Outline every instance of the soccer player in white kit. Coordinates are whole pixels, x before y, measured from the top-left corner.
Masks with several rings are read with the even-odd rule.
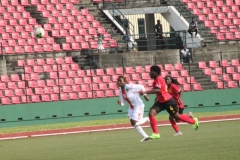
[[[146,141],[150,139],[148,135],[145,132],[140,125],[146,123],[144,122],[149,122],[149,117],[144,117],[143,119],[144,109],[145,106],[139,95],[139,92],[145,92],[145,89],[143,85],[137,84],[126,84],[128,83],[125,77],[123,76],[119,76],[118,79],[119,92],[119,96],[120,100],[118,100],[118,104],[122,106],[124,106],[124,102],[128,102],[129,106],[128,112],[128,116],[130,119],[131,124],[136,130],[143,138],[141,141],[141,142]],[[148,101],[149,99],[147,96],[147,94],[143,94],[144,98]]]

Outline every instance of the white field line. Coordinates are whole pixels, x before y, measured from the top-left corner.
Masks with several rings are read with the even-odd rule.
[[[32,135],[29,137],[43,137],[48,136],[65,135],[72,134],[85,133],[96,132],[107,131],[120,130],[127,129],[131,129],[134,127],[121,127],[117,128],[110,128],[106,129],[90,130],[82,131],[66,132],[57,133],[47,134],[42,134]],[[229,121],[240,120],[240,118],[232,118],[228,119],[224,119],[214,120],[201,121],[198,123],[205,123],[216,122]],[[14,137],[0,138],[0,140],[8,140],[13,139],[28,138],[28,136],[21,136],[17,137]],[[172,124],[158,124],[160,125],[156,125],[159,126],[168,126]],[[178,123],[180,125],[187,124],[189,123]],[[145,126],[141,126],[144,127],[149,127],[151,126],[143,125]]]

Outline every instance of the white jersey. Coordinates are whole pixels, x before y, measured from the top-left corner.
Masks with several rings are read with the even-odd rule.
[[[129,103],[129,107],[132,109],[140,107],[144,107],[144,104],[139,95],[140,90],[141,92],[145,92],[145,89],[143,85],[137,84],[125,84],[124,90],[123,91],[120,87],[119,90],[119,96],[121,103],[122,106],[124,106],[125,102]]]

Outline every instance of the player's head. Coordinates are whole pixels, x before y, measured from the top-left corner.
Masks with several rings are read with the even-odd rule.
[[[165,81],[167,85],[171,85],[172,83],[178,85],[180,85],[178,81],[176,80],[178,79],[175,79],[172,77],[168,75],[165,77]]]
[[[157,24],[160,24],[160,20],[157,20]]]
[[[125,77],[121,75],[121,76],[118,77],[117,82],[117,83],[119,87],[123,87],[127,82],[128,84],[126,77]]]
[[[153,66],[155,65],[151,66],[149,76],[150,74],[150,77],[154,79],[161,74],[161,70],[159,66]]]

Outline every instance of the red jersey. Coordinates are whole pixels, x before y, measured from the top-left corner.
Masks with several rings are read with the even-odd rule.
[[[167,101],[173,97],[168,93],[167,88],[167,86],[164,79],[160,76],[159,76],[154,80],[153,84],[153,88],[158,88],[160,89],[160,93],[158,93],[156,94],[157,98],[157,100],[161,103],[163,103]]]
[[[184,105],[181,99],[180,100],[180,95],[182,90],[178,85],[172,84],[168,87],[168,90],[169,94],[173,97],[179,108],[184,108]]]

